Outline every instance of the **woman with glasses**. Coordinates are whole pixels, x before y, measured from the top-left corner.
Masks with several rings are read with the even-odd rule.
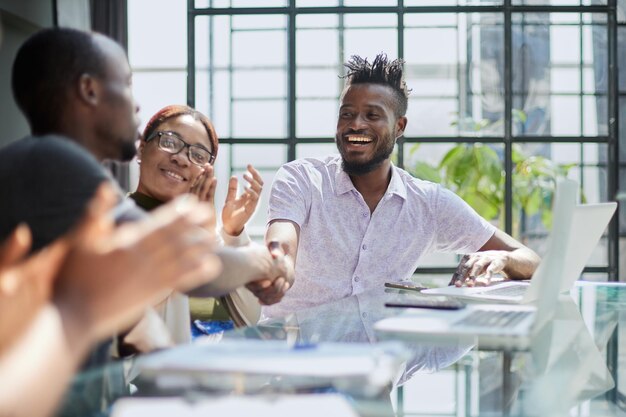
[[[138,151],[138,160],[140,172],[137,190],[129,195],[139,206],[149,211],[185,193],[194,193],[202,200],[213,204],[217,180],[213,175],[213,165],[218,153],[218,139],[212,124],[206,116],[191,107],[180,105],[171,105],[160,110],[147,123]],[[249,164],[244,178],[248,183],[242,194],[238,195],[238,182],[235,176],[230,178],[227,196],[221,215],[222,225],[218,235],[224,243],[230,246],[243,246],[249,244],[250,240],[244,228],[256,208],[263,185],[262,176]],[[193,309],[199,311],[202,319],[213,321],[219,330],[219,323],[230,320],[236,325],[248,325],[256,322],[260,313],[259,301],[247,290],[242,288],[228,296],[217,299],[192,300]],[[157,307],[157,311],[164,321],[175,343],[182,343],[190,341],[188,297],[178,293],[173,293]]]

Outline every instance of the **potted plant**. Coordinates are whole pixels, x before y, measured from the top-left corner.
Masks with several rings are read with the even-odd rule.
[[[439,183],[453,191],[462,198],[484,218],[491,221],[499,221],[502,229],[504,220],[504,196],[505,174],[503,160],[494,147],[480,143],[459,143],[451,148],[436,165],[414,158],[411,164],[406,166],[407,171],[419,178]],[[550,228],[552,219],[551,206],[557,178],[567,176],[569,170],[576,164],[556,164],[547,157],[535,155],[527,156],[519,144],[513,144],[512,156],[513,168],[512,172],[513,192],[513,235],[523,239],[526,219],[531,216],[539,216],[544,226]],[[478,132],[491,125],[485,121],[471,123],[464,119],[462,123]],[[414,144],[408,154],[415,157],[421,144]],[[521,119],[525,115],[519,111],[517,117]]]

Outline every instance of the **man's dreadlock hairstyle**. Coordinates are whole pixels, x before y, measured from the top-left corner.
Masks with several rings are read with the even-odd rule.
[[[394,93],[396,104],[396,116],[405,116],[407,109],[409,91],[403,77],[403,66],[404,62],[401,58],[389,62],[386,54],[382,53],[377,55],[371,65],[366,59],[356,55],[353,55],[348,62],[343,65],[349,70],[344,77],[346,80],[346,89],[351,85],[368,83],[385,85],[391,87]]]

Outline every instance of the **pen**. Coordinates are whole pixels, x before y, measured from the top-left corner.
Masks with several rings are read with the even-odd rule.
[[[300,343],[302,344],[297,344],[293,346],[293,349],[296,350],[306,350],[313,349],[317,347],[317,345],[313,343]]]
[[[415,283],[407,282],[385,282],[385,287],[390,288],[405,290],[420,291],[428,288]]]

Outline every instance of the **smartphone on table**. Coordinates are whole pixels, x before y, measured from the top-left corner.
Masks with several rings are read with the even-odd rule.
[[[416,291],[418,292],[422,290],[428,288],[419,284],[411,282],[405,281],[401,281],[403,282],[385,282],[385,287],[388,288],[404,290],[409,291]]]

